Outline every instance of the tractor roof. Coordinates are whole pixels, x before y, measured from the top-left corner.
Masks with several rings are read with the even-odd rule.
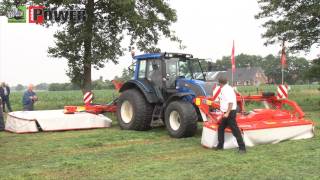
[[[138,60],[153,59],[162,59],[162,57],[167,57],[169,58],[174,57],[172,58],[177,57],[185,57],[190,58],[194,57],[190,54],[176,53],[169,53],[166,52],[162,53],[148,53],[140,55],[134,57],[134,59]]]
[[[162,53],[149,53],[140,55],[134,57],[134,59],[138,60],[153,59],[160,59],[162,55]]]

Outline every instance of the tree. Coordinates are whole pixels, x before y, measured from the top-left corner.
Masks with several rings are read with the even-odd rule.
[[[311,64],[311,66],[306,73],[307,79],[308,77],[311,81],[315,81],[319,82],[320,80],[320,58],[316,59],[314,59]]]
[[[45,83],[41,83],[35,86],[37,87],[34,87],[38,90],[48,90],[49,84]]]
[[[230,56],[223,56],[222,59],[215,60],[217,61],[213,64],[211,69],[214,71],[225,71],[230,68],[231,68],[231,65]],[[237,59],[236,62],[237,64]]]
[[[133,78],[133,71],[131,71],[126,68],[124,68],[122,72],[122,73],[121,77],[115,76],[115,77],[114,79],[118,81],[124,82],[129,80]]]
[[[73,83],[79,85],[84,92],[91,89],[91,72],[92,68],[99,69],[104,67],[105,63],[109,61],[116,63],[119,56],[123,55],[125,49],[121,46],[125,37],[130,41],[129,47],[135,44],[137,48],[142,51],[149,52],[160,51],[156,46],[161,37],[169,38],[170,40],[179,42],[181,47],[181,42],[170,29],[171,24],[177,21],[176,11],[170,7],[168,3],[164,0],[114,0],[110,1],[102,0],[70,0],[66,1],[58,0],[50,0],[44,1],[40,0],[28,1],[32,2],[36,5],[44,5],[45,7],[74,10],[84,8],[86,12],[86,20],[83,22],[70,20],[57,23],[62,29],[57,32],[54,36],[55,40],[55,46],[48,49],[49,56],[59,58],[66,58],[68,61],[68,67],[67,74]],[[26,0],[17,1],[9,0],[4,0],[0,5],[0,9],[2,12],[10,9],[14,2],[26,3]],[[44,25],[49,26],[54,23],[48,22]]]
[[[268,55],[263,57],[256,55],[240,54],[235,57],[236,68],[245,68],[249,66],[252,67],[261,67],[264,71],[264,72],[267,77],[268,83],[281,83],[281,78],[282,74],[281,69],[280,56]],[[301,83],[305,82],[307,76],[305,75],[309,68],[309,62],[304,58],[295,57],[288,54],[287,57],[287,65],[284,69],[284,75],[286,83],[292,84]],[[231,68],[230,56],[223,56],[222,59],[218,60],[214,63],[211,63],[211,71],[225,71]]]
[[[50,85],[49,83],[48,90],[51,91],[63,91],[76,90],[80,90],[80,89],[77,85],[70,83],[51,83]]]
[[[124,0],[116,1],[72,0],[73,3],[63,4],[64,1],[52,0],[48,3],[64,7],[73,8],[79,8],[80,4],[85,4],[86,14],[86,22],[68,22],[62,30],[55,34],[56,46],[48,49],[49,54],[54,57],[63,57],[67,59],[69,68],[67,74],[71,79],[72,82],[78,84],[84,91],[91,90],[91,69],[92,65],[96,69],[102,68],[107,61],[117,62],[118,57],[122,55],[124,50],[121,46],[122,40],[127,36],[130,40],[130,46],[134,44],[141,50],[147,52],[160,51],[156,46],[161,36],[167,37],[174,41],[180,41],[169,28],[171,24],[177,20],[176,13],[164,0]]]
[[[113,89],[113,85],[112,82],[107,80],[103,81],[103,77],[101,75],[100,78],[96,80],[92,81],[92,89],[97,90],[109,89]]]
[[[268,83],[280,83],[281,81],[281,66],[279,57],[277,57],[271,54],[270,54],[263,58],[261,66],[262,68],[263,69],[268,81]]]
[[[48,88],[49,91],[65,91],[66,89],[67,84],[66,86],[66,84],[58,83],[51,83]]]
[[[266,19],[266,21],[263,25],[267,30],[262,36],[267,39],[264,45],[273,44],[279,41],[284,41],[288,42],[289,50],[304,50],[308,52],[311,46],[315,45],[319,46],[320,32],[320,1],[316,0],[283,0],[279,1],[273,0],[258,0],[261,10],[255,17],[258,19]]]
[[[305,82],[306,78],[305,74],[309,69],[309,62],[304,58],[298,57],[294,57],[292,56],[288,58],[288,62],[287,75],[285,80],[289,83],[292,84],[302,84]]]
[[[20,91],[24,90],[25,87],[21,84],[18,84],[15,88],[16,91]]]
[[[262,59],[264,59],[260,56],[243,54],[240,54],[235,57],[236,68],[244,68],[249,66],[252,67],[260,67],[262,63]],[[231,57],[229,56],[223,56],[221,60],[220,59],[216,61],[216,62],[213,66],[215,71],[220,71],[224,70],[224,71],[231,68]]]

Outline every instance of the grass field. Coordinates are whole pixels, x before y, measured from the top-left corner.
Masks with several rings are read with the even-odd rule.
[[[236,153],[235,150],[215,151],[203,148],[200,144],[201,132],[201,123],[199,123],[199,129],[195,137],[182,139],[174,139],[169,137],[164,127],[153,129],[147,132],[121,131],[113,115],[107,115],[114,119],[112,128],[106,129],[59,132],[50,132],[30,134],[15,134],[4,132],[0,132],[0,179],[216,179],[320,179],[320,132],[320,95],[319,86],[291,86],[290,98],[297,101],[305,112],[308,118],[313,119],[316,123],[316,137],[306,140],[288,141],[272,145],[262,145],[247,149],[248,153],[242,156]],[[35,109],[57,109],[69,104],[82,104],[82,96],[80,92],[73,92],[38,92],[39,100]],[[96,101],[100,103],[112,100],[112,90],[96,91]],[[14,110],[21,110],[21,93],[14,93],[11,98]],[[254,94],[256,90],[254,86],[238,89],[245,94]],[[273,90],[272,87],[262,87],[266,89]]]

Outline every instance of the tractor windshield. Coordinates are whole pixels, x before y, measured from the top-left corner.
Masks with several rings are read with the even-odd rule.
[[[167,75],[173,77],[179,77],[183,78],[192,79],[205,80],[205,75],[201,66],[200,60],[198,59],[189,58],[179,57],[180,58],[176,57],[175,58],[171,58],[167,60]]]

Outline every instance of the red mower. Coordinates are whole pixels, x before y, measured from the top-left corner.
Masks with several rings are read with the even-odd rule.
[[[100,114],[108,112],[112,112],[112,113],[116,112],[117,108],[116,102],[117,100],[117,98],[110,102],[106,104],[92,104],[93,95],[91,92],[87,92],[84,96],[83,100],[84,100],[85,105],[83,106],[65,106],[64,109],[64,113],[67,114],[73,114],[77,112],[86,112],[96,114]],[[115,87],[115,90],[118,91],[124,85],[122,84],[124,83],[113,80],[111,81]]]
[[[304,113],[296,102],[286,99],[280,99],[273,93],[263,93],[260,95],[243,96],[238,93],[237,96],[238,112],[236,120],[243,136],[246,146],[254,146],[260,144],[272,144],[287,140],[292,140],[312,138],[314,135],[314,123],[310,120],[304,118]],[[207,97],[201,96],[194,99],[195,103],[199,108],[204,121],[203,126],[202,138],[201,143],[204,147],[211,148],[215,147],[218,143],[217,138],[217,130],[223,114],[219,111],[219,103],[214,101],[214,97]],[[225,135],[225,141],[224,148],[235,148],[238,146],[236,140],[231,134],[231,130],[227,128]],[[251,103],[261,103],[265,108],[254,109],[247,111],[244,106]]]

